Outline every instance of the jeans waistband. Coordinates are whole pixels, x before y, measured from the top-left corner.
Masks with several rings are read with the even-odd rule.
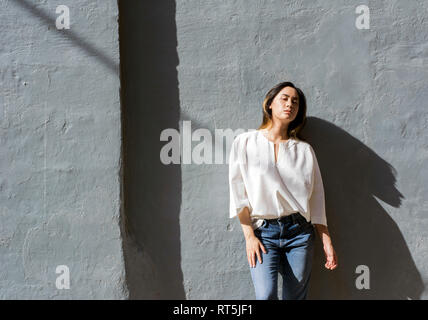
[[[304,220],[304,217],[298,212],[296,212],[288,215],[273,219],[265,219],[267,220],[271,223],[280,223],[278,222],[285,223],[290,222],[294,223],[297,221],[301,220],[303,218]]]

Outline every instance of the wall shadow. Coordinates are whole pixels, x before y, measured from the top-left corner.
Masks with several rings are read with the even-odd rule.
[[[17,4],[22,8],[26,10],[46,24],[47,28],[50,32],[54,32],[62,36],[67,38],[71,41],[77,46],[85,51],[88,55],[96,57],[98,61],[102,63],[106,67],[114,74],[117,75],[119,67],[117,61],[116,63],[116,58],[111,57],[106,54],[103,49],[97,47],[93,44],[85,40],[71,29],[59,29],[55,28],[56,16],[52,16],[47,12],[37,7],[41,4],[32,1],[22,0],[14,0],[13,3]]]
[[[343,130],[331,123],[315,117],[309,117],[302,135],[314,147],[321,170],[325,190],[326,206],[329,229],[340,264],[336,270],[330,271],[324,268],[325,260],[320,239],[317,235],[316,250],[308,298],[309,299],[419,299],[424,289],[424,285],[404,239],[397,225],[377,199],[392,207],[399,208],[404,197],[395,186],[395,169],[372,150]],[[355,269],[359,265],[368,265],[370,272],[370,290],[357,290],[355,283],[358,276]],[[406,217],[406,212],[401,213]]]
[[[123,192],[125,228],[127,232],[124,238],[124,248],[126,276],[130,299],[185,299],[181,267],[180,232],[179,216],[181,201],[181,165],[163,165],[160,161],[160,151],[165,142],[160,142],[160,132],[167,127],[179,130],[180,113],[177,69],[178,61],[175,16],[175,1],[118,1],[119,9],[119,25],[121,68],[121,84],[123,169],[122,194]]]

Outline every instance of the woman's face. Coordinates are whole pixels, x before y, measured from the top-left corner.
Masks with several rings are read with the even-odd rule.
[[[292,122],[296,117],[298,112],[299,104],[299,98],[296,89],[289,87],[284,87],[275,97],[269,107],[272,109],[272,118],[276,118],[282,122]]]

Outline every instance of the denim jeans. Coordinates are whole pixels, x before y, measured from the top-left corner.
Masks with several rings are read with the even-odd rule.
[[[312,267],[314,248],[315,233],[314,226],[304,218],[299,212],[290,215],[276,219],[265,219],[260,227],[254,230],[255,235],[260,239],[267,252],[266,254],[261,251],[262,263],[260,264],[256,255],[256,267],[250,267],[253,284],[257,300],[278,300],[278,273],[281,274],[283,281],[282,300],[302,300],[306,299],[307,293]]]

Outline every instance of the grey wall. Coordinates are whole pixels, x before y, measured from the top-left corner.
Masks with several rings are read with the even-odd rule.
[[[228,218],[228,164],[186,164],[166,166],[160,163],[159,154],[164,142],[160,141],[160,132],[167,128],[181,129],[183,120],[191,120],[193,130],[206,127],[213,135],[216,128],[257,128],[261,122],[261,104],[266,91],[280,81],[291,80],[306,93],[308,104],[308,122],[304,134],[317,153],[324,180],[329,228],[339,259],[339,268],[331,272],[325,269],[321,244],[318,238],[309,298],[344,299],[427,299],[428,264],[426,180],[428,80],[427,3],[423,1],[365,1],[370,9],[370,30],[359,30],[355,26],[357,4],[349,1],[239,1],[163,1],[129,1],[121,4],[122,34],[125,92],[126,199],[127,215],[132,236],[126,258],[131,298],[252,299],[254,294],[245,253],[245,243],[239,222]],[[355,286],[357,265],[368,265],[370,272],[370,290],[358,290]]]
[[[254,295],[240,222],[228,218],[229,200],[227,154],[222,164],[161,164],[159,154],[166,142],[160,140],[161,131],[168,128],[182,129],[183,120],[191,120],[192,130],[207,128],[214,136],[214,129],[256,129],[261,122],[261,103],[267,90],[280,81],[291,80],[305,92],[308,102],[308,122],[304,134],[317,153],[325,185],[329,228],[339,259],[339,268],[332,272],[325,270],[320,240],[317,245],[309,298],[350,299],[427,299],[428,264],[426,180],[427,138],[427,4],[422,1],[367,1],[371,11],[370,30],[357,30],[355,5],[347,1],[193,1],[75,1],[68,3],[56,1],[0,0],[1,67],[0,172],[0,298],[65,299],[89,298],[122,299],[253,299]],[[71,30],[55,30],[56,6],[62,4],[70,6]],[[367,265],[370,269],[370,290],[356,290],[356,266]],[[58,290],[55,286],[57,264],[70,268],[70,290]],[[119,83],[119,48],[121,60]]]
[[[0,106],[1,110],[0,131],[0,299],[123,299],[127,297],[120,227],[120,154],[121,148],[118,13],[117,1],[58,1],[0,0]],[[70,30],[57,30],[55,24],[57,5],[67,5],[70,10]],[[67,265],[70,272],[70,289],[58,290],[55,285],[58,275],[55,271],[58,265]]]

